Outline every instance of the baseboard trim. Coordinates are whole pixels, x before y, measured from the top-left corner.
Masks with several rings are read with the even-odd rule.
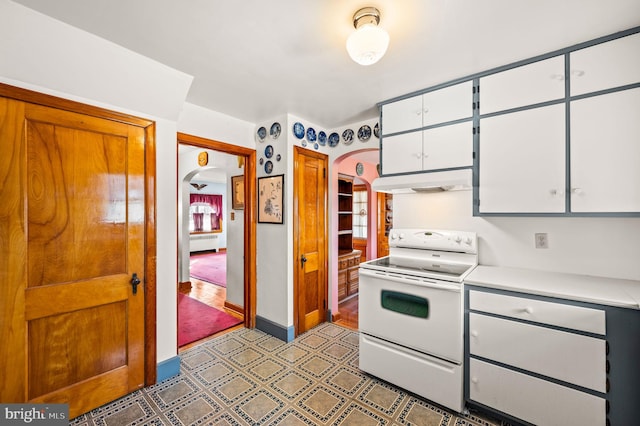
[[[294,338],[294,326],[285,327],[281,325],[256,315],[256,328],[281,340],[288,342],[292,341]]]
[[[161,362],[157,364],[157,383],[161,382],[180,373],[180,357],[177,355],[173,357]]]
[[[329,310],[330,321],[333,322],[339,321],[341,319],[341,315],[340,312],[333,313]]]
[[[242,306],[235,304],[229,302],[225,300],[224,305],[225,309],[227,309],[241,315],[244,315],[244,309]]]
[[[181,292],[187,292],[191,290],[192,288],[192,283],[189,281],[185,281],[187,282],[179,282],[178,290]]]

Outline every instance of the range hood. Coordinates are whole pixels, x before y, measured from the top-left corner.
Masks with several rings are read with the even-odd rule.
[[[461,190],[472,190],[472,173],[471,169],[456,170],[437,172],[431,172],[383,177],[375,179],[372,184],[372,189],[377,192],[396,193],[422,193]]]

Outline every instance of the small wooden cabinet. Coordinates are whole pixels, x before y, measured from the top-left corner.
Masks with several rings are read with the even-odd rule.
[[[340,255],[338,259],[338,300],[341,301],[358,293],[359,279],[359,268],[361,252],[360,250],[354,250],[349,253]]]

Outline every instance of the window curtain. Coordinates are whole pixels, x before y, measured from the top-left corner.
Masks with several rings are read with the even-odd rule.
[[[203,231],[203,223],[204,213],[193,213],[194,229],[197,233]]]
[[[211,206],[212,211],[211,216],[211,230],[219,230],[222,216],[222,195],[218,194],[198,194],[190,193],[190,204],[201,203]],[[203,213],[194,213],[194,225],[195,231],[203,231]],[[196,218],[199,214],[199,219]]]

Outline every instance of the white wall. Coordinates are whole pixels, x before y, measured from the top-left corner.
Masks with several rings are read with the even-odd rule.
[[[368,124],[372,130],[377,122],[377,117],[335,129],[324,128],[294,115],[289,114],[256,124],[253,131],[255,141],[255,133],[260,126],[267,128],[267,136],[264,142],[256,141],[257,158],[267,160],[263,152],[268,144],[274,147],[274,157],[271,159],[274,165],[271,175],[285,174],[285,216],[284,225],[257,224],[257,315],[286,328],[294,326],[293,310],[294,306],[293,293],[294,270],[293,243],[297,236],[293,234],[293,219],[297,212],[293,208],[293,147],[306,144],[305,148],[323,153],[328,156],[329,169],[327,173],[329,180],[329,202],[327,210],[329,245],[328,271],[329,299],[328,303],[333,312],[338,311],[337,290],[337,182],[339,164],[345,156],[363,149],[379,149],[379,139],[372,135],[368,141],[360,142],[355,135],[353,144],[345,145],[341,136],[340,143],[335,147],[321,146],[317,148],[305,138],[299,140],[293,133],[293,123],[300,122],[307,129],[311,126],[318,132],[322,130],[328,135],[334,131],[341,135],[344,130],[349,128],[357,132],[361,125]],[[269,135],[269,130],[274,122],[281,123],[282,134],[274,141]],[[257,177],[266,176],[263,165],[258,164]],[[346,160],[352,167],[355,175],[355,160]],[[280,153],[282,157],[279,162],[273,159]],[[369,170],[376,165],[368,165]]]
[[[86,32],[7,0],[0,0],[0,76],[7,79],[34,85],[63,93],[70,97],[90,99],[92,104],[109,105],[175,121],[184,102],[193,77]]]
[[[476,231],[479,238],[479,260],[481,264],[530,268],[544,270],[628,279],[640,280],[640,218],[501,217],[472,217],[472,191],[460,191],[429,194],[395,194],[393,200],[394,227],[420,227]],[[549,249],[536,249],[534,245],[534,233],[548,232]]]

